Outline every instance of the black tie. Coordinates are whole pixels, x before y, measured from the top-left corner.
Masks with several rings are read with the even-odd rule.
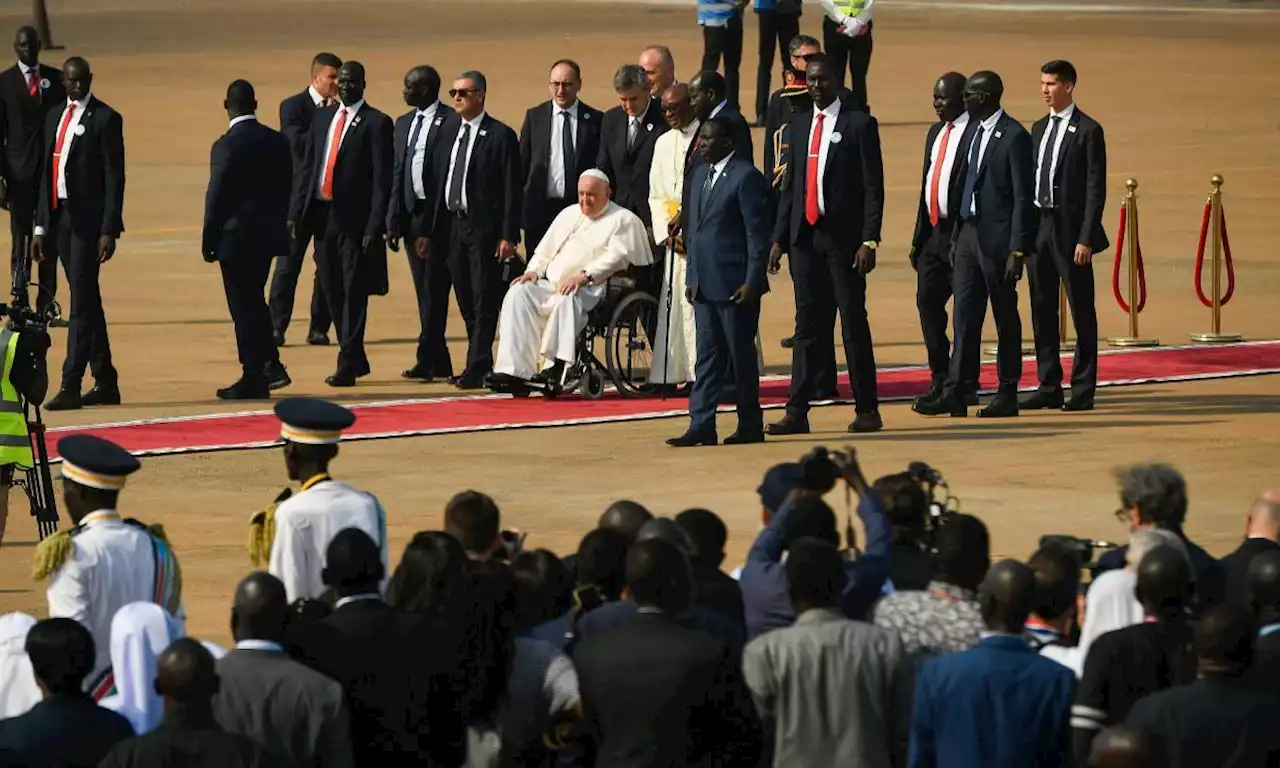
[[[563,121],[561,142],[564,173],[564,186],[562,194],[566,198],[572,196],[571,187],[574,181],[576,166],[576,155],[572,129],[572,119],[569,111],[561,111]]]
[[[700,213],[705,213],[705,206],[713,186],[716,174],[716,167],[713,165],[709,167],[709,171],[701,193],[701,200],[699,206]]]
[[[411,212],[416,208],[417,198],[413,180],[413,161],[416,156],[417,145],[424,119],[423,113],[419,112],[416,116],[411,130],[408,144],[405,154],[405,162],[403,170],[403,191],[405,203],[405,210]]]
[[[1061,117],[1057,116],[1050,116],[1050,128],[1045,143],[1045,147],[1040,159],[1039,177],[1038,181],[1039,193],[1037,202],[1042,209],[1052,208],[1052,175],[1051,171],[1055,154],[1055,141]]]
[[[972,140],[962,195],[960,211],[960,219],[965,220],[969,219],[972,214],[976,182],[979,171],[982,138],[984,133],[984,129],[980,124]]]
[[[467,151],[469,140],[470,125],[464,123],[455,151],[453,160],[454,165],[449,184],[449,193],[447,199],[447,209],[456,212],[463,211],[462,194],[467,162]]]

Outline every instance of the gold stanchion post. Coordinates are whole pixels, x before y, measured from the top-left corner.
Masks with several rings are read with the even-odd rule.
[[[1206,344],[1220,344],[1241,342],[1244,338],[1238,333],[1222,333],[1221,326],[1222,273],[1224,252],[1223,243],[1223,214],[1221,189],[1225,178],[1220,174],[1216,174],[1211,177],[1210,208],[1211,275],[1212,325],[1212,332],[1191,334],[1191,338],[1194,342]],[[1201,279],[1197,274],[1196,279]]]
[[[1141,337],[1139,333],[1139,304],[1141,293],[1139,274],[1139,223],[1136,190],[1139,183],[1134,179],[1128,179],[1126,183],[1127,192],[1122,203],[1125,209],[1126,227],[1124,241],[1118,245],[1128,257],[1127,271],[1128,279],[1129,331],[1128,336],[1109,338],[1108,344],[1115,347],[1152,347],[1160,345],[1158,339]]]

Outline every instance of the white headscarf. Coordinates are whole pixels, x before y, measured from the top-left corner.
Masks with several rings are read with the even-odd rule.
[[[111,660],[117,693],[102,700],[101,705],[126,717],[132,725],[137,735],[148,733],[160,723],[163,715],[163,705],[160,697],[154,690],[158,656],[174,641],[184,635],[182,623],[154,602],[134,602],[121,607],[113,618],[111,629]]]
[[[37,623],[34,618],[24,613],[12,612],[0,616],[0,719],[14,717],[25,713],[43,699],[43,695],[35,680],[32,666],[25,650],[25,642],[29,629]]]

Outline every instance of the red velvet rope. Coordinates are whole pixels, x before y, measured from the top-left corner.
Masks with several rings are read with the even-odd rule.
[[[1212,308],[1212,299],[1206,296],[1203,286],[1203,266],[1210,221],[1212,205],[1211,201],[1206,203],[1203,216],[1197,251],[1195,270],[1195,288],[1198,299],[1206,308]],[[1235,289],[1235,278],[1234,265],[1230,250],[1225,211],[1222,211],[1222,229],[1223,251],[1226,270],[1227,284],[1226,291],[1219,303],[1220,307],[1226,306],[1233,296]]]
[[[1122,206],[1120,212],[1120,218],[1117,239],[1117,247],[1113,266],[1112,283],[1114,297],[1123,312],[1130,313],[1130,307],[1123,294],[1120,287],[1120,274],[1125,248],[1125,238],[1127,206]],[[1144,310],[1147,298],[1147,291],[1144,266],[1141,253],[1140,243],[1138,243],[1135,256],[1138,278],[1138,284],[1137,313]]]

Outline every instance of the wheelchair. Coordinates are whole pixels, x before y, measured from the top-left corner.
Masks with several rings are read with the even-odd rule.
[[[589,400],[600,400],[610,382],[622,397],[643,397],[655,390],[650,380],[654,348],[653,339],[658,327],[658,299],[643,289],[633,271],[629,270],[610,277],[606,282],[604,296],[588,313],[587,322],[577,341],[575,360],[565,365],[558,381],[521,380],[510,377],[491,377],[488,384],[492,391],[524,398],[537,391],[548,399],[574,392]],[[603,359],[596,352],[603,345]]]

